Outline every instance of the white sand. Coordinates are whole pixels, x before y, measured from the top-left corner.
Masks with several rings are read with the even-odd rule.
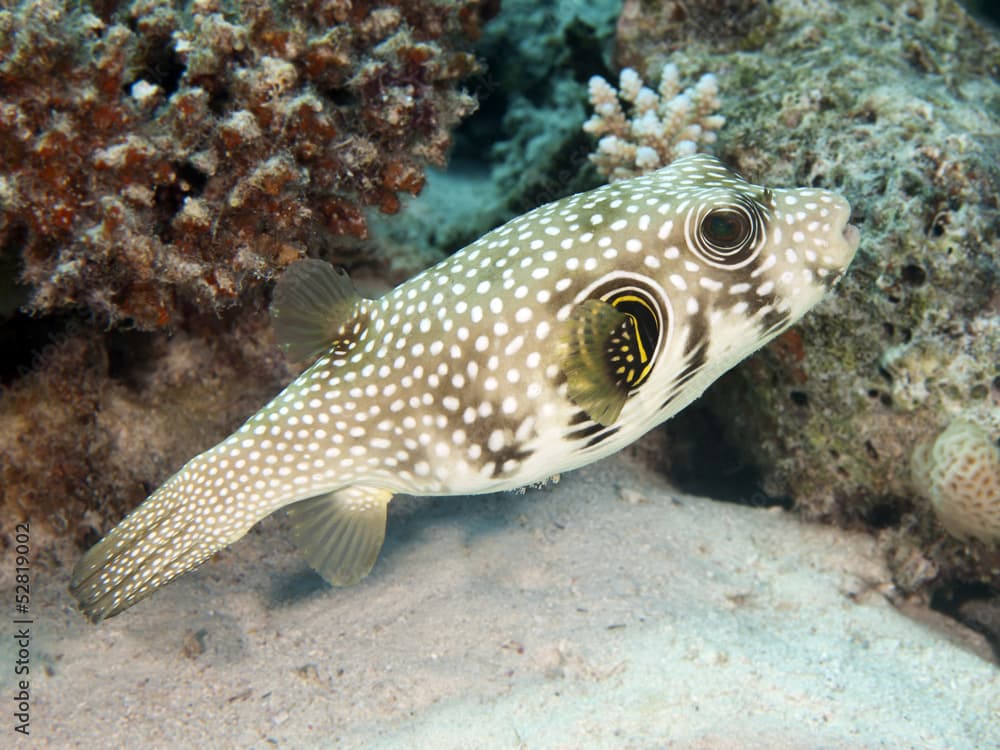
[[[889,577],[869,538],[802,524],[786,514],[673,495],[661,478],[619,457],[565,476],[560,483],[522,495],[404,501],[390,519],[387,545],[373,574],[356,588],[328,588],[296,557],[283,521],[272,521],[198,572],[185,577],[96,629],[76,612],[65,589],[69,574],[35,581],[31,744],[50,747],[637,748],[950,748],[1000,747],[1000,669],[935,629],[898,613],[882,595]],[[0,649],[4,697],[11,693],[11,638]],[[3,745],[10,735],[9,701],[5,699]]]

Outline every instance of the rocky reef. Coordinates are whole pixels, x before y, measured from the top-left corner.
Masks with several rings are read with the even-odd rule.
[[[861,249],[849,273],[832,296],[791,331],[712,388],[699,408],[667,424],[678,444],[697,434],[698,420],[710,420],[728,438],[730,462],[757,467],[765,495],[794,505],[805,517],[874,530],[883,543],[902,593],[929,593],[960,585],[983,595],[1000,588],[1000,551],[981,539],[955,537],[941,521],[927,497],[936,490],[915,483],[912,464],[917,448],[956,421],[975,424],[988,443],[974,456],[981,471],[997,471],[979,455],[1000,437],[1000,124],[1000,46],[952,0],[851,3],[741,0],[699,3],[664,2],[655,6],[627,0],[618,24],[616,62],[650,75],[668,60],[690,75],[713,71],[719,78],[727,124],[720,132],[715,152],[749,177],[764,183],[829,187],[849,197],[862,235]],[[977,497],[976,503],[1000,507],[1000,497]],[[958,463],[967,457],[945,450]]]
[[[4,548],[15,522],[30,520],[37,550],[75,556],[76,549],[90,544],[195,453],[214,444],[274,394],[289,376],[284,361],[274,346],[264,316],[248,314],[251,304],[229,314],[194,316],[174,335],[130,333],[107,334],[76,323],[66,326],[37,354],[32,367],[5,389],[0,404],[0,489],[3,502],[0,527]]]

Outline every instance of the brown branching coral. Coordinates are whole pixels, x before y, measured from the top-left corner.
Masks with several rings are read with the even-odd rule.
[[[145,329],[168,325],[184,301],[217,310],[230,304],[244,288],[303,254],[308,242],[319,236],[365,235],[364,205],[395,213],[400,192],[416,194],[423,186],[423,165],[443,163],[453,125],[476,107],[474,99],[459,90],[459,81],[477,68],[474,58],[462,49],[497,5],[486,0],[361,2],[322,0],[283,5],[262,0],[148,0],[71,3],[66,0],[24,0],[0,16],[0,254],[21,254],[22,280],[32,288],[30,307],[35,313],[81,304],[111,323],[126,318]]]

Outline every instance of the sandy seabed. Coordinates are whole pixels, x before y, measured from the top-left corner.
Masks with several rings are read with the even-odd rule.
[[[1000,668],[983,657],[974,637],[930,611],[903,614],[888,602],[889,576],[869,536],[802,524],[789,514],[679,495],[660,476],[620,455],[578,471],[538,490],[470,498],[402,499],[393,504],[385,549],[371,576],[351,589],[331,589],[296,556],[284,519],[268,520],[230,550],[121,615],[94,628],[77,612],[66,590],[70,573],[35,575],[33,599],[31,736],[23,746],[153,748],[697,748],[707,750],[857,748],[1000,748]],[[14,639],[6,637],[0,650],[3,697],[13,694]],[[13,736],[10,702],[5,700],[2,746]],[[13,586],[3,586],[4,601],[13,601]]]

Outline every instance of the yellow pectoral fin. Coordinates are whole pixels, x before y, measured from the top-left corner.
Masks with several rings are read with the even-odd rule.
[[[295,542],[310,565],[330,584],[339,586],[354,585],[367,575],[374,565],[384,540],[387,506],[394,493],[384,489],[362,486],[351,486],[334,492],[301,501],[288,507],[288,514],[292,521]]]
[[[627,366],[623,359],[630,346],[624,339],[628,334],[628,316],[602,300],[590,299],[576,306],[567,322],[561,353],[562,370],[567,380],[567,394],[592,420],[603,425],[610,425],[618,418],[628,396]]]

